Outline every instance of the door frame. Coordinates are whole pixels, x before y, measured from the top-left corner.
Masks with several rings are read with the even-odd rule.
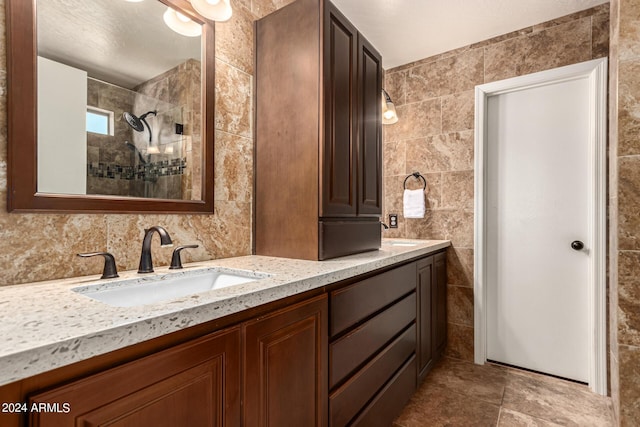
[[[561,82],[587,78],[589,83],[589,107],[590,111],[589,126],[589,171],[590,175],[589,208],[589,238],[592,255],[588,274],[589,310],[589,386],[593,392],[607,395],[607,351],[606,270],[606,205],[607,199],[606,184],[607,98],[607,59],[603,58],[477,86],[475,90],[475,108],[474,213],[474,362],[483,365],[486,360],[487,327],[486,261],[486,198],[485,183],[487,179],[486,163],[487,149],[487,102],[489,97],[502,94]]]

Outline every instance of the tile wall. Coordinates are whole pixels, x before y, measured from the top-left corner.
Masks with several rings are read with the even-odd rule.
[[[252,99],[253,55],[253,21],[289,3],[282,0],[234,0],[234,14],[230,21],[216,24],[215,44],[216,74],[215,211],[213,215],[106,214],[18,214],[6,212],[6,169],[7,149],[5,0],[0,0],[0,286],[50,279],[101,273],[103,263],[98,259],[78,259],[75,253],[108,250],[115,255],[120,270],[137,268],[144,227],[155,225],[165,226],[177,244],[199,243],[200,249],[183,252],[185,262],[250,254],[253,182]],[[153,245],[155,265],[168,265],[172,250]]]
[[[400,121],[384,128],[384,219],[390,213],[399,213],[399,229],[386,231],[385,236],[432,239],[451,239],[453,248],[448,252],[448,329],[449,333],[448,356],[473,361],[473,253],[474,181],[473,176],[474,148],[474,89],[476,85],[607,56],[609,37],[609,5],[605,4],[594,8],[392,69],[386,71],[385,87],[395,103]],[[427,178],[427,213],[424,219],[402,219],[402,192],[404,178],[416,170]],[[408,183],[415,188],[419,183],[411,177]]]
[[[610,198],[611,209],[610,224],[611,294],[610,298],[611,320],[611,356],[612,394],[616,416],[622,426],[636,425],[640,419],[640,179],[640,0],[611,0],[611,55],[610,78]]]

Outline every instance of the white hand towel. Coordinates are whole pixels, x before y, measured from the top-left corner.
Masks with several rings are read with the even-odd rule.
[[[425,212],[425,197],[423,189],[411,190],[405,189],[403,196],[404,214],[404,218],[424,218]]]

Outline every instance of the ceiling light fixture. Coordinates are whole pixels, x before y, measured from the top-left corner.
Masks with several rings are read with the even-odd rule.
[[[163,16],[165,24],[174,31],[182,35],[189,37],[196,37],[202,35],[202,26],[181,13],[169,7],[168,7]]]
[[[230,0],[190,0],[191,4],[196,11],[204,17],[208,19],[220,22],[229,20],[232,15],[232,9],[230,4]]]
[[[394,104],[386,90],[382,89],[382,124],[393,124],[398,122],[398,118],[396,110]]]

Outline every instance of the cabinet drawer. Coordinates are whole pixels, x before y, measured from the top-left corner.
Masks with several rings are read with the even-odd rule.
[[[416,296],[415,291],[408,296],[330,345],[330,387],[333,387],[373,355],[414,320],[416,316]]]
[[[335,427],[341,427],[346,425],[393,375],[415,351],[416,335],[416,326],[412,325],[352,378],[330,396],[330,426]]]
[[[411,397],[416,387],[416,359],[414,355],[403,367],[377,396],[354,422],[352,427],[389,427],[402,410]]]
[[[29,407],[35,403],[68,403],[70,411],[31,412],[28,425],[32,427],[73,426],[148,426],[161,427],[188,426],[241,426],[241,363],[240,359],[241,333],[239,327],[231,330],[213,334],[116,367],[32,396],[29,400]]]
[[[416,264],[412,263],[372,277],[331,293],[331,311],[330,334],[334,336],[410,292],[416,288]]]

